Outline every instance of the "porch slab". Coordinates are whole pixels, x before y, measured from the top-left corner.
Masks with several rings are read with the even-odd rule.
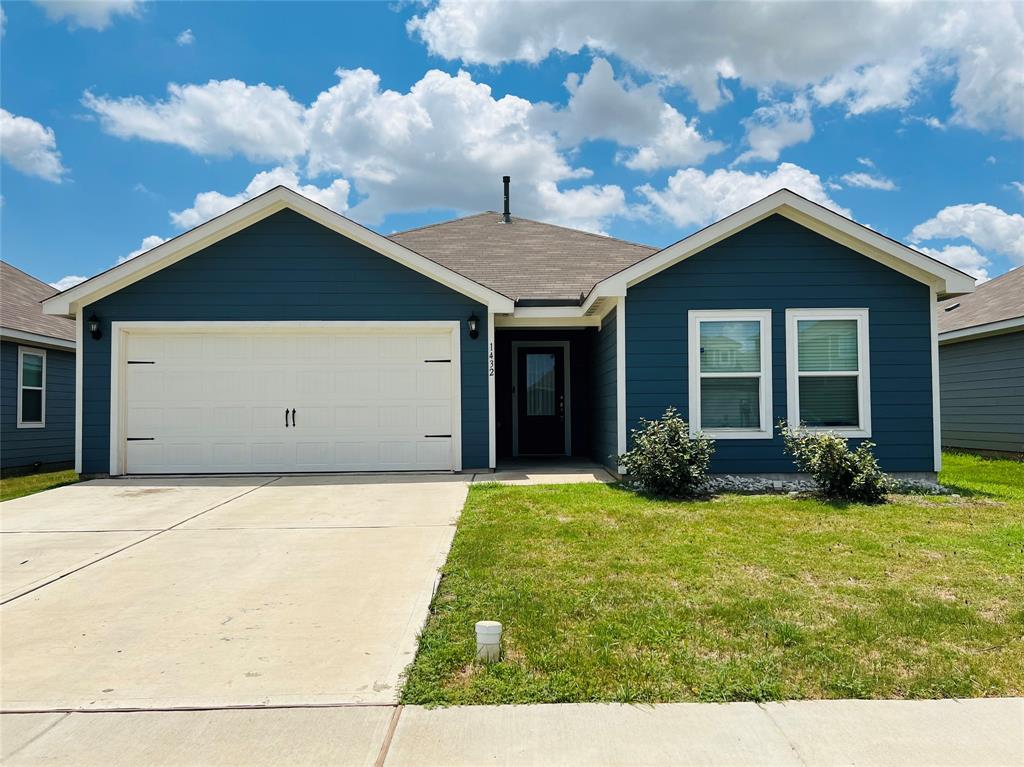
[[[608,470],[599,464],[558,462],[550,464],[502,464],[494,473],[482,473],[474,476],[473,483],[490,482],[512,485],[530,485],[584,483],[613,483],[617,481]]]

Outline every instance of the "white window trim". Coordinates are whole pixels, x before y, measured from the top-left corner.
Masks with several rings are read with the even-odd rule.
[[[18,375],[17,398],[17,429],[38,428],[45,428],[46,412],[46,376],[47,362],[45,349],[18,346]],[[37,422],[23,422],[22,403],[22,391],[26,388],[35,389],[39,388],[42,392],[41,399],[41,420]],[[23,383],[23,357],[27,354],[42,357],[42,374],[41,387],[26,387]]]
[[[789,425],[794,426],[800,425],[799,396],[798,344],[797,321],[803,320],[853,319],[857,321],[858,354],[858,385],[859,423],[857,427],[803,427],[808,432],[830,432],[853,438],[869,438],[871,434],[871,418],[869,344],[869,311],[865,308],[815,308],[811,309],[786,309],[787,418]],[[818,371],[802,374],[812,376],[850,376],[853,371]]]
[[[689,388],[689,413],[691,436],[699,432],[715,439],[771,439],[773,435],[772,414],[771,309],[758,310],[689,310],[688,315],[688,366]],[[700,370],[700,346],[699,323],[703,321],[758,321],[760,325],[761,359],[760,371],[747,373],[702,374]],[[705,377],[715,377],[760,378],[760,416],[761,428],[756,430],[726,429],[712,429],[702,430],[700,407],[700,380]]]

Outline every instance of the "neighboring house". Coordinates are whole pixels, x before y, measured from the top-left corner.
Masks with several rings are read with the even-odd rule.
[[[1002,455],[1024,456],[1024,267],[1019,267],[979,286],[975,293],[941,302],[938,320],[940,352],[942,445]]]
[[[54,295],[57,290],[0,260],[0,470],[6,473],[37,469],[71,468],[74,460],[75,434],[75,323],[66,318],[44,314],[41,301]]]
[[[614,467],[640,417],[657,418],[672,404],[718,441],[714,472],[792,472],[774,425],[779,418],[839,430],[853,438],[871,437],[885,470],[931,475],[939,466],[936,298],[971,292],[972,278],[784,189],[662,250],[496,213],[485,213],[385,237],[280,186],[192,230],[44,302],[47,313],[77,319],[82,341],[78,381],[82,391],[79,466],[86,474],[489,469],[511,459],[550,456],[593,458]]]

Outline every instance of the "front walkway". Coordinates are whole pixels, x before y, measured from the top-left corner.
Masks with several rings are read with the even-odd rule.
[[[160,765],[385,765],[389,767],[443,767],[581,765],[592,767],[788,765],[1013,766],[1024,764],[1024,699],[980,699],[925,701],[814,701],[777,704],[671,704],[649,707],[608,704],[581,704],[427,709],[420,707],[337,707],[122,713],[8,714],[0,718],[3,763],[11,767],[55,763],[85,766]]]

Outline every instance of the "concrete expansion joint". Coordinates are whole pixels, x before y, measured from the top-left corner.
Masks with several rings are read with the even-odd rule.
[[[374,767],[384,767],[402,712],[404,708],[403,704],[398,704],[393,711],[384,739],[377,757],[374,763]]]

